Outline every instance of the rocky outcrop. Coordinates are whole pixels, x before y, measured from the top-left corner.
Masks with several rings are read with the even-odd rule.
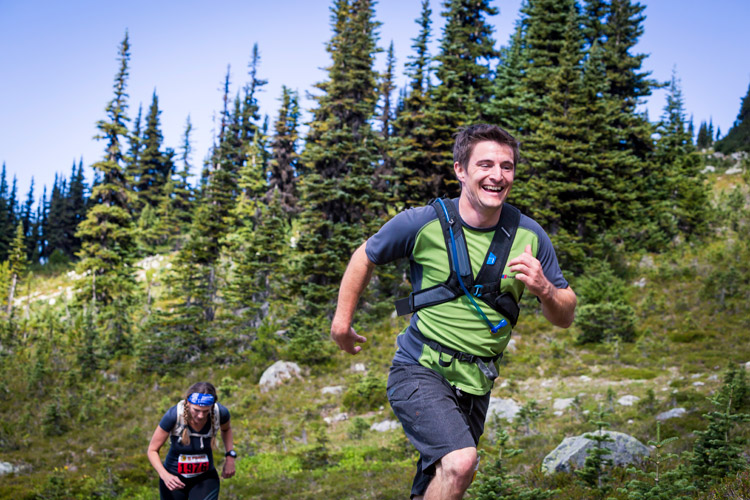
[[[584,465],[589,449],[596,446],[595,441],[581,435],[579,436],[566,438],[551,452],[543,459],[542,470],[545,474],[552,474],[558,472],[570,472],[574,469],[580,469]],[[609,442],[603,442],[602,446],[612,451],[605,458],[611,459],[616,466],[622,466],[642,461],[650,452],[649,448],[633,437],[623,433],[603,430],[613,441]],[[598,435],[598,432],[588,433]]]
[[[286,380],[294,378],[300,378],[301,370],[297,363],[282,361],[281,360],[276,362],[263,372],[259,384],[262,392],[266,392],[270,389],[279,385]]]

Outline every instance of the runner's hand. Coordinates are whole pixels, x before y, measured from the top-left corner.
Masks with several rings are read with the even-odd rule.
[[[531,245],[526,245],[525,252],[513,259],[509,263],[510,271],[516,273],[515,278],[523,283],[530,292],[541,299],[544,299],[550,292],[552,285],[545,276],[540,262],[533,256]]]
[[[223,467],[222,472],[222,478],[226,479],[231,477],[235,475],[235,459],[231,457],[226,457]]]
[[[171,474],[167,474],[167,477],[162,479],[167,487],[171,491],[177,489],[181,489],[185,487],[185,484],[176,476]]]
[[[366,342],[366,338],[357,334],[355,330],[351,326],[347,326],[345,329],[337,328],[335,321],[331,328],[331,337],[341,350],[345,351],[351,354],[356,354],[363,348],[360,346],[354,344],[356,343],[362,343]]]

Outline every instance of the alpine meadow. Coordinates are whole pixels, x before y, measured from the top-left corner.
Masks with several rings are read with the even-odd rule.
[[[736,96],[738,115],[724,135],[708,117],[688,117],[679,73],[659,82],[643,66],[648,56],[636,50],[649,9],[635,0],[524,0],[509,42],[501,47],[490,19],[501,14],[492,0],[422,0],[408,57],[397,62],[393,45],[381,42],[374,0],[331,0],[330,23],[325,77],[308,90],[282,87],[273,116],[262,114],[258,98],[268,83],[259,45],[253,45],[242,82],[223,74],[211,148],[204,160],[196,161],[193,140],[196,125],[188,117],[180,143],[166,145],[157,90],[146,107],[130,102],[132,48],[140,42],[126,30],[112,54],[112,93],[95,125],[102,156],[89,165],[75,161],[68,175],[57,175],[52,186],[19,193],[10,163],[0,173],[0,498],[26,500],[159,499],[159,478],[145,453],[158,422],[193,382],[210,381],[230,414],[237,474],[221,481],[221,499],[407,499],[418,454],[406,437],[386,398],[386,384],[397,337],[410,320],[394,313],[394,301],[411,293],[409,261],[380,265],[360,300],[353,327],[368,340],[354,357],[339,351],[329,336],[341,280],[352,253],[398,212],[461,193],[454,169],[453,144],[456,131],[476,123],[496,124],[522,143],[509,202],[545,228],[578,301],[573,326],[565,330],[546,323],[539,301],[528,292],[520,302],[522,313],[500,361],[481,441],[477,474],[465,498],[477,500],[669,500],[750,498],[750,246],[750,92]],[[667,95],[661,116],[648,116],[643,103],[657,90]],[[213,452],[218,470],[226,459],[221,446]],[[385,55],[385,69],[376,70],[376,55]],[[313,106],[302,110],[303,95],[309,95]]]

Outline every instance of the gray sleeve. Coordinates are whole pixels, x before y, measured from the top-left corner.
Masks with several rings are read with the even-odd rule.
[[[437,217],[434,209],[430,206],[408,209],[398,214],[380,228],[378,232],[367,240],[366,249],[366,254],[369,260],[378,266],[404,257],[409,257],[413,250],[417,236],[421,228],[426,224]]]
[[[520,224],[526,227],[536,233],[539,241],[539,246],[536,257],[541,263],[545,276],[555,287],[560,289],[567,288],[569,284],[562,274],[556,255],[555,250],[549,237],[543,229],[537,222],[530,218],[522,215],[522,219]]]

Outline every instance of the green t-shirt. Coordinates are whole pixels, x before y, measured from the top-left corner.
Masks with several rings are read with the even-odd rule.
[[[397,339],[398,347],[393,363],[418,363],[439,372],[453,385],[465,392],[478,395],[486,394],[492,387],[492,382],[485,377],[476,364],[454,361],[444,368],[438,361],[439,353],[421,342],[410,333],[412,329],[448,348],[484,357],[492,357],[501,353],[510,341],[511,329],[510,324],[493,334],[466,295],[455,300],[421,309],[412,315],[411,323]],[[385,224],[366,244],[367,257],[375,264],[382,264],[403,257],[410,258],[411,280],[413,290],[421,290],[446,281],[450,272],[449,258],[442,229],[434,208],[428,206],[404,211]],[[537,223],[522,214],[509,256],[509,260],[523,253],[526,245],[531,245],[533,254],[541,263],[547,278],[558,288],[565,288],[569,285],[562,275],[551,243],[547,235]],[[473,228],[461,221],[474,277],[481,268],[496,228],[484,229]],[[510,278],[501,281],[501,292],[510,292],[518,301],[524,289],[523,282]],[[480,300],[475,300],[493,325],[502,320],[503,316]],[[505,267],[501,274],[511,274],[505,262],[495,262]],[[443,355],[445,362],[449,361],[448,355]],[[454,203],[458,212],[458,199]]]

